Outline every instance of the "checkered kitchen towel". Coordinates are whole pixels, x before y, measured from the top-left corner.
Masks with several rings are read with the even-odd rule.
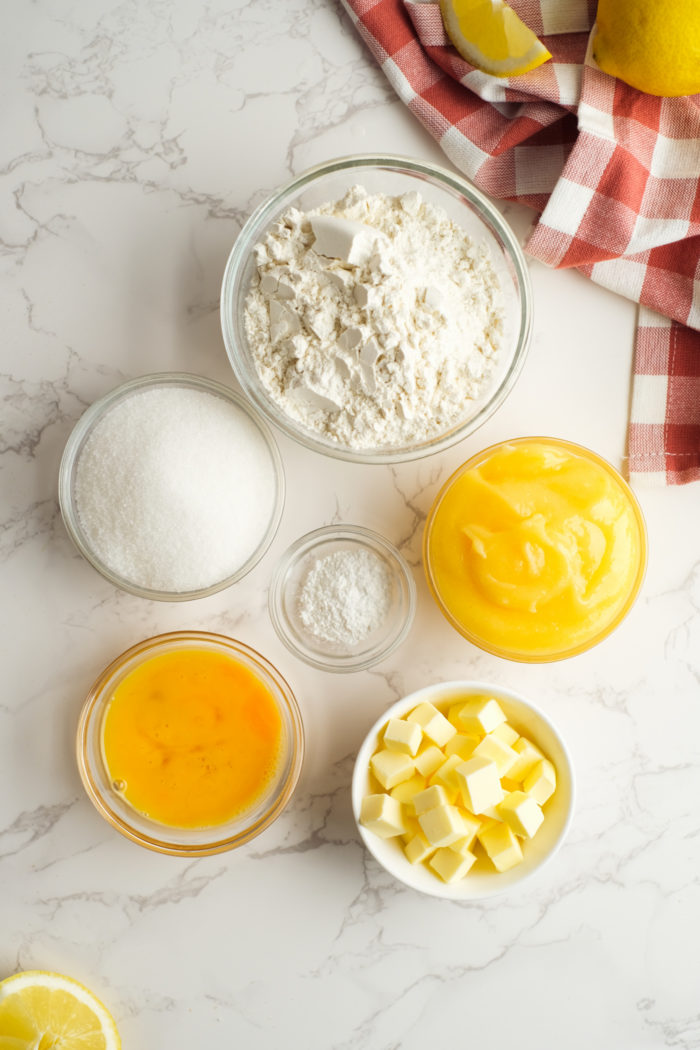
[[[634,482],[675,484],[700,479],[700,287],[700,96],[662,99],[641,93],[599,70],[588,55],[589,34],[595,20],[596,0],[511,0],[511,5],[547,46],[554,58],[534,71],[509,79],[489,77],[462,60],[446,39],[438,3],[415,0],[342,0],[355,25],[401,99],[434,137],[453,163],[489,195],[525,203],[540,215],[525,247],[528,253],[553,267],[576,267],[598,283],[640,303],[629,441],[629,473]]]

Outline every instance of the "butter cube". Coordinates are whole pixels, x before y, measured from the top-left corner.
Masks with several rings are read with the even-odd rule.
[[[458,755],[453,755],[442,762],[440,767],[435,771],[430,779],[430,784],[438,784],[443,786],[449,795],[453,795],[456,800],[460,790],[460,785],[455,773],[456,767],[462,764],[464,760]]]
[[[375,753],[370,760],[370,767],[372,772],[381,785],[387,790],[408,779],[415,773],[415,767],[413,761],[410,757],[399,752],[384,749]]]
[[[541,759],[533,768],[523,783],[523,790],[542,806],[551,796],[556,788],[556,773],[553,765],[548,759]]]
[[[421,748],[415,758],[414,763],[416,768],[423,776],[428,777],[441,765],[445,757],[442,751],[435,744],[429,744]]]
[[[433,808],[419,815],[418,820],[424,835],[431,844],[440,847],[447,846],[468,834],[469,830],[458,808],[450,804]]]
[[[403,781],[390,790],[389,795],[404,804],[406,814],[410,815],[414,815],[413,801],[413,797],[418,793],[424,790],[427,784],[426,778],[416,773],[407,780]]]
[[[508,824],[517,836],[532,839],[543,822],[544,816],[540,807],[533,797],[522,791],[515,791],[508,794],[505,799],[497,808],[499,815],[504,822]]]
[[[413,864],[419,863],[428,859],[435,851],[436,847],[428,842],[420,829],[406,844],[404,848],[404,852],[409,861]]]
[[[476,859],[475,855],[471,853],[459,854],[448,848],[439,848],[429,861],[429,866],[447,883],[452,883],[464,877],[468,872]]]
[[[518,757],[516,752],[493,733],[486,735],[475,748],[473,753],[473,757],[482,757],[495,763],[500,777],[508,775],[509,771],[515,763]]]
[[[450,804],[443,785],[432,785],[413,796],[412,802],[414,811],[417,816],[439,806],[445,806]]]
[[[463,837],[450,844],[449,848],[457,852],[462,853],[466,851],[471,851],[474,841],[481,828],[483,821],[479,818],[474,816],[465,810],[460,810],[464,824],[469,830],[467,834]]]
[[[466,701],[459,712],[458,718],[463,730],[484,734],[492,732],[498,725],[506,721],[506,716],[495,699],[483,697],[475,697]]]
[[[507,773],[510,779],[520,783],[530,773],[537,762],[545,757],[542,753],[529,739],[521,736],[513,745],[513,749],[519,757]]]
[[[360,823],[368,829],[382,838],[388,838],[402,834],[405,829],[401,803],[386,794],[371,794],[364,797],[361,804]]]
[[[385,749],[401,752],[415,757],[421,742],[422,738],[421,727],[414,723],[410,723],[402,719],[391,718],[388,723],[385,730],[383,740]]]
[[[405,829],[401,836],[405,844],[413,837],[421,831],[420,826],[416,817],[408,815],[406,806],[404,804],[403,809],[403,817]]]
[[[502,740],[507,746],[512,747],[517,739],[519,738],[519,734],[508,722],[503,722],[492,731],[492,735]]]
[[[493,822],[479,832],[477,837],[493,864],[499,872],[505,872],[522,861],[522,850],[518,840],[508,824],[497,822]]]
[[[472,754],[480,739],[476,734],[469,734],[457,732],[445,746],[444,751],[446,756],[458,755],[464,760],[468,759]]]
[[[480,814],[490,807],[497,805],[502,801],[504,796],[496,763],[482,757],[474,756],[455,768],[455,773],[458,780],[465,807],[472,813],[476,815]]]
[[[450,723],[447,718],[438,711],[436,707],[428,702],[424,702],[417,707],[407,716],[407,720],[420,726],[426,737],[439,747],[444,747],[448,740],[455,735],[457,730]]]

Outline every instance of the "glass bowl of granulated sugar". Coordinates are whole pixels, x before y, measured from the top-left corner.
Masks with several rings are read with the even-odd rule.
[[[391,543],[379,534],[360,526],[344,524],[323,527],[303,536],[290,546],[276,566],[269,592],[269,609],[272,622],[281,639],[291,652],[314,667],[331,672],[349,672],[364,669],[384,659],[404,641],[413,622],[416,600],[415,583],[405,559]]]
[[[112,584],[140,597],[170,602],[210,596],[238,580],[258,562],[271,543],[280,521],[284,499],[284,475],[280,454],[269,427],[242,397],[220,384],[198,376],[181,373],[150,374],[123,384],[92,405],[78,421],[66,444],[59,472],[59,501],[66,529],[82,556]]]
[[[413,459],[441,451],[472,433],[497,410],[514,386],[524,363],[532,328],[532,293],[525,257],[514,234],[495,206],[466,179],[443,168],[402,157],[362,155],[333,160],[305,172],[267,198],[247,220],[232,250],[224,273],[221,297],[222,332],[230,363],[245,393],[268,420],[304,446],[337,458],[364,463],[386,463]]]

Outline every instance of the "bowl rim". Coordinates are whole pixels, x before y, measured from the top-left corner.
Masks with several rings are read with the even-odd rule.
[[[253,211],[243,225],[228,256],[222,279],[220,299],[220,324],[227,356],[235,376],[242,389],[269,422],[302,446],[337,459],[366,464],[385,464],[411,461],[439,453],[473,433],[490,418],[510,394],[523,368],[532,339],[534,309],[532,284],[524,253],[511,227],[492,201],[464,176],[443,166],[393,153],[361,153],[341,156],[313,166],[273,190]],[[357,450],[326,442],[312,432],[303,430],[272,403],[261,384],[242,363],[238,345],[234,312],[236,279],[244,267],[250,252],[272,218],[283,210],[285,202],[319,178],[354,168],[384,168],[390,171],[400,171],[440,185],[454,196],[465,198],[494,236],[506,246],[505,254],[516,276],[520,302],[518,333],[512,358],[500,383],[476,414],[439,437],[422,444],[391,449],[373,449]]]
[[[364,844],[379,865],[403,886],[422,894],[465,904],[478,903],[519,888],[537,874],[558,853],[568,834],[574,817],[577,791],[574,763],[568,745],[555,724],[543,709],[516,690],[491,682],[467,679],[457,679],[433,683],[411,692],[389,706],[370,727],[359,746],[354,763],[351,785],[351,803],[356,827]],[[463,692],[475,695],[488,695],[506,704],[510,701],[521,705],[545,726],[556,742],[563,758],[567,791],[566,811],[561,827],[548,852],[529,870],[512,875],[508,878],[509,872],[503,873],[504,879],[500,881],[498,872],[493,873],[494,886],[485,892],[469,893],[469,876],[455,884],[443,883],[437,875],[423,887],[412,884],[391,868],[378,855],[374,845],[387,841],[376,837],[360,824],[360,809],[371,755],[376,747],[379,733],[390,718],[406,713],[423,701],[438,702],[455,692]],[[399,856],[400,868],[406,867],[407,873],[414,868],[408,860]],[[557,767],[557,781],[563,783],[561,763]],[[533,739],[537,743],[536,733],[532,733]]]
[[[288,546],[275,564],[268,592],[268,611],[277,635],[290,652],[312,667],[333,673],[355,672],[373,666],[389,656],[405,641],[413,624],[417,602],[417,588],[408,563],[396,546],[380,533],[361,525],[340,523],[323,526],[305,533]],[[341,542],[345,539],[363,543],[371,548],[378,549],[388,558],[395,569],[406,603],[406,611],[399,630],[381,646],[368,651],[364,654],[341,656],[325,655],[300,647],[287,629],[286,618],[283,613],[283,596],[288,577],[297,562],[319,546],[327,542]]]
[[[201,857],[225,852],[244,844],[257,836],[275,820],[287,806],[295,790],[302,770],[305,748],[305,733],[300,709],[294,693],[286,680],[274,665],[254,648],[236,639],[213,632],[196,630],[181,630],[168,632],[147,638],[131,646],[116,657],[103,669],[89,689],[80,711],[76,733],[76,756],[78,769],[86,794],[99,814],[125,838],[154,852],[176,856]],[[282,715],[287,717],[289,725],[289,767],[285,777],[277,786],[269,804],[261,815],[249,825],[233,834],[220,834],[225,824],[212,827],[211,841],[194,843],[174,842],[168,834],[169,826],[151,823],[163,832],[150,834],[139,831],[112,809],[99,786],[88,755],[88,748],[95,733],[101,733],[101,717],[109,702],[111,684],[124,668],[133,669],[149,658],[177,646],[179,642],[208,643],[205,647],[217,651],[224,651],[234,659],[242,659],[248,667],[259,668],[265,674],[264,683],[273,696]]]
[[[425,520],[422,543],[422,559],[425,577],[431,594],[438,608],[448,622],[461,636],[484,652],[515,662],[527,664],[552,663],[585,653],[612,634],[629,614],[639,595],[645,578],[648,562],[648,535],[646,523],[640,503],[631,487],[621,473],[605,458],[588,447],[565,438],[533,435],[500,440],[472,455],[452,472],[440,488],[432,503]],[[449,488],[462,474],[476,466],[503,446],[540,443],[566,449],[600,466],[616,483],[628,500],[639,530],[640,556],[635,577],[627,598],[616,615],[605,628],[586,641],[551,654],[527,654],[490,643],[462,626],[444,603],[433,578],[429,548],[429,536],[434,519]]]
[[[68,535],[79,552],[94,569],[116,588],[139,597],[156,601],[179,602],[206,597],[227,588],[248,574],[267,552],[277,532],[282,516],[286,495],[286,481],[283,461],[272,429],[245,397],[222,383],[193,373],[176,371],[144,374],[118,385],[91,404],[74,424],[63,450],[58,473],[58,500],[62,519]],[[94,552],[84,536],[74,498],[73,484],[81,452],[93,429],[113,407],[135,393],[154,388],[170,386],[203,391],[222,398],[242,411],[257,427],[270,453],[275,483],[274,504],[270,520],[258,546],[251,555],[233,574],[206,587],[194,590],[173,592],[144,587],[113,572]]]

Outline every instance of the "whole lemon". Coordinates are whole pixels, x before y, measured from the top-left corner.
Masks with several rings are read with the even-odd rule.
[[[593,58],[603,71],[646,93],[667,97],[700,93],[700,0],[599,0],[593,46]]]

